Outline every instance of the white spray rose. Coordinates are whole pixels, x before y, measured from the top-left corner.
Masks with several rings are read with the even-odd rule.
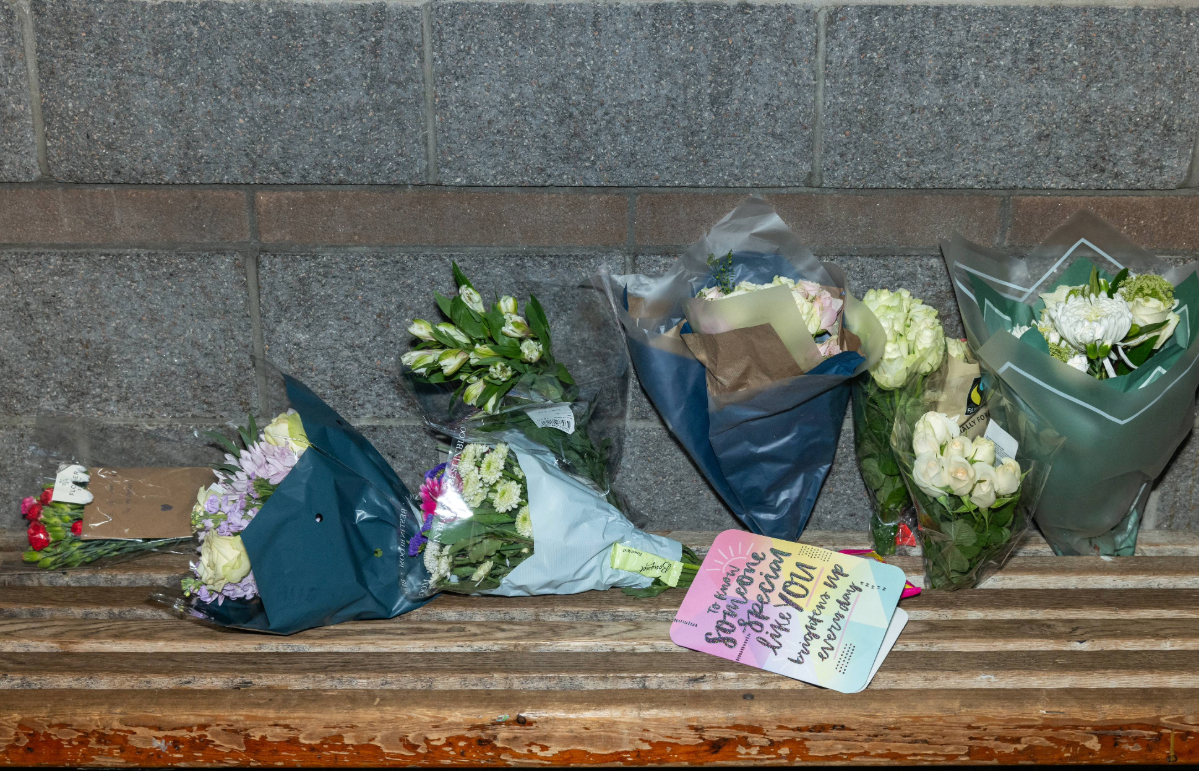
[[[970,361],[969,351],[965,342],[961,340],[953,338],[946,338],[946,345],[948,355],[959,361],[966,362]]]
[[[1072,288],[1068,286],[1063,285],[1051,292],[1040,294],[1040,298],[1044,303],[1046,310],[1051,312],[1054,307],[1059,304],[1065,302]]]
[[[968,460],[973,460],[975,450],[973,441],[967,436],[960,435],[949,440],[944,449],[943,455],[947,457],[954,456],[958,456]]]
[[[1081,372],[1086,373],[1088,372],[1089,362],[1087,357],[1083,354],[1076,354],[1068,359],[1066,363],[1068,366],[1072,367]]]
[[[407,331],[412,335],[424,341],[435,341],[432,331],[432,326],[430,322],[421,319],[417,319],[412,322]]]
[[[949,486],[949,481],[942,460],[936,451],[922,452],[916,457],[913,469],[913,478],[919,488],[933,498],[940,497]]]
[[[535,363],[540,360],[543,352],[543,348],[540,342],[526,339],[520,344],[521,360],[527,363]]]
[[[976,476],[972,464],[966,459],[959,456],[943,456],[942,462],[951,492],[957,496],[967,496],[973,487]]]
[[[279,415],[267,426],[263,430],[265,442],[275,446],[288,446],[296,456],[300,456],[310,445],[300,416],[294,409],[290,409],[285,413]]]
[[[993,441],[984,437],[980,437],[973,441],[974,454],[971,459],[975,464],[984,463],[988,465],[993,465],[995,461],[995,445]]]
[[[455,325],[449,322],[443,322],[436,325],[436,329],[463,347],[471,346],[472,342],[470,338]]]
[[[401,356],[401,360],[403,364],[409,367],[415,372],[419,374],[426,374],[428,370],[437,365],[438,360],[441,350],[437,349],[427,349],[421,350],[409,351]]]
[[[921,455],[930,452],[939,456],[941,448],[941,444],[938,440],[934,430],[928,426],[921,427],[918,423],[912,439],[913,452],[917,455]]]
[[[240,535],[222,536],[210,531],[204,538],[201,548],[197,571],[202,582],[212,590],[218,592],[228,583],[237,583],[243,580],[251,571],[250,561]]]
[[[936,443],[938,450],[954,438],[960,435],[960,429],[956,419],[941,413],[931,411],[924,414],[916,423],[913,429],[914,435],[923,431],[931,433],[933,439]]]
[[[462,286],[459,290],[459,296],[469,308],[481,314],[485,311],[481,296],[476,290],[469,286]]]
[[[1012,495],[1019,489],[1021,481],[1021,470],[1019,464],[1011,458],[1007,458],[995,468],[995,491],[1000,496]]]
[[[983,509],[988,509],[995,503],[997,496],[995,487],[996,479],[995,469],[990,464],[974,464],[975,481],[969,498],[973,504]]]

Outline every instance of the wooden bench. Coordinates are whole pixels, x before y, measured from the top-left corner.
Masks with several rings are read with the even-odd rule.
[[[157,555],[108,570],[0,577],[0,756],[9,765],[390,765],[927,762],[1162,762],[1199,760],[1199,536],[1146,531],[1137,558],[1054,558],[1039,537],[1029,537],[1009,565],[980,589],[953,593],[928,592],[902,603],[912,619],[867,692],[845,696],[674,646],[667,631],[681,592],[641,601],[614,591],[571,596],[513,599],[443,596],[415,613],[393,621],[348,623],[282,638],[221,630],[176,618],[146,600],[153,588],[174,585],[186,562],[180,555]],[[829,548],[862,548],[862,534],[808,533],[804,541]],[[673,533],[702,552],[714,533]],[[919,582],[920,560],[902,556],[893,560]]]

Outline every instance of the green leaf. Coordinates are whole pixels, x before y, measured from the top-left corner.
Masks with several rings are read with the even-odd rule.
[[[545,353],[550,353],[552,349],[550,327],[545,313],[541,305],[535,296],[531,295],[525,305],[526,317],[531,330],[542,344]]]
[[[953,519],[942,524],[942,532],[952,541],[955,546],[962,547],[974,546],[977,541],[977,535],[973,527],[968,523],[959,519]]]
[[[1099,275],[1097,268],[1093,266],[1089,281],[1090,294],[1093,296],[1097,296],[1100,294]]]
[[[870,490],[880,490],[888,479],[879,469],[879,464],[876,458],[870,457],[861,459],[860,466],[863,479]]]
[[[557,378],[562,382],[568,385],[574,385],[575,382],[564,364],[559,363],[557,366]]]
[[[503,545],[503,541],[498,539],[486,538],[473,545],[467,554],[467,560],[476,563],[480,563],[495,553]]]
[[[900,472],[899,466],[890,450],[887,449],[880,453],[877,459],[880,472],[889,476],[897,477]]]
[[[1124,268],[1114,278],[1109,287],[1109,297],[1114,297],[1117,291],[1123,283],[1128,278],[1129,272],[1128,268]]]
[[[203,433],[215,442],[217,446],[236,457],[240,457],[240,449],[225,435],[213,430],[208,430]]]
[[[452,322],[474,340],[479,341],[485,340],[488,336],[488,329],[480,315],[468,306],[460,296],[455,296],[450,303],[450,313]]]
[[[459,348],[460,344],[456,341],[434,326],[432,330],[433,337],[445,348]]]
[[[466,286],[473,289],[474,287],[464,273],[459,267],[455,261],[452,261],[452,268],[454,279],[458,287]]]
[[[435,290],[434,294],[436,302],[441,311],[446,318],[451,318],[450,307],[450,300]]]
[[[965,556],[957,549],[951,549],[946,554],[946,560],[949,566],[950,570],[958,572],[966,572],[970,566],[969,562]]]

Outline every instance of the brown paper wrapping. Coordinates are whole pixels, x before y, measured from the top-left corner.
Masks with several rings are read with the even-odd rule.
[[[707,382],[710,393],[719,395],[764,386],[782,379],[803,375],[802,371],[770,323],[712,334],[687,333],[681,336],[693,354],[707,369]]]
[[[963,433],[973,439],[984,434],[987,424],[987,411],[981,402],[981,396],[976,387],[981,370],[978,362],[965,362],[947,355],[947,370],[942,392],[935,406],[935,410],[951,417],[956,417]]]
[[[88,489],[94,496],[93,501],[84,507],[82,539],[159,539],[188,537],[192,534],[190,516],[199,488],[215,482],[214,472],[210,468],[190,467],[177,468],[160,467],[123,469],[101,468],[89,469],[90,478]]]

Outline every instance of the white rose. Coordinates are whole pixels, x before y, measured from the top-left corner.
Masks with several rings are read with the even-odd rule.
[[[916,457],[913,469],[913,478],[919,488],[931,497],[936,498],[944,495],[945,489],[949,487],[949,481],[940,457],[936,451],[924,452]]]
[[[237,583],[243,580],[251,571],[250,561],[240,535],[230,536],[222,536],[210,531],[205,537],[200,550],[200,559],[196,566],[201,581],[212,590],[218,592],[228,583]]]
[[[944,334],[941,326],[934,318],[921,323],[920,327],[914,331],[912,338],[912,345],[919,362],[917,369],[918,374],[926,374],[936,369],[943,361],[946,348]]]
[[[1169,340],[1180,320],[1179,314],[1171,312],[1167,316],[1168,323],[1162,328],[1158,334],[1157,341],[1154,346],[1155,350],[1160,348]]]
[[[1168,304],[1155,297],[1139,296],[1127,305],[1135,323],[1139,326],[1146,326],[1164,321],[1177,303],[1175,300]]]
[[[1040,298],[1044,303],[1046,309],[1051,310],[1057,305],[1066,301],[1068,294],[1075,287],[1065,286],[1064,285],[1051,292],[1040,294]]]
[[[960,435],[960,431],[956,418],[951,418],[942,413],[930,411],[924,414],[916,423],[913,430],[914,434],[923,431],[931,432],[937,443],[938,450],[954,438]]]
[[[995,445],[993,441],[984,437],[980,437],[973,441],[974,453],[971,459],[974,464],[984,463],[989,465],[993,465],[995,460]]]
[[[1084,354],[1076,354],[1067,360],[1066,364],[1084,373],[1088,372],[1089,362],[1087,358]]]
[[[943,455],[947,457],[954,456],[958,456],[968,460],[973,460],[975,448],[971,439],[968,436],[960,435],[949,440],[944,449]]]
[[[803,320],[809,334],[815,335],[822,328],[820,311],[812,302],[798,293],[793,292],[792,296]]]
[[[941,444],[938,440],[932,427],[928,426],[922,426],[918,423],[913,435],[912,442],[912,446],[913,452],[917,455],[921,455],[930,452],[939,456],[940,454]]]
[[[911,359],[908,355],[906,349],[896,342],[886,342],[883,357],[870,371],[873,378],[883,389],[895,389],[904,385],[908,378]]]
[[[300,416],[294,409],[290,409],[285,413],[281,414],[263,429],[264,438],[267,443],[276,446],[288,446],[296,456],[300,456],[310,445]]]
[[[995,469],[989,465],[980,463],[973,466],[975,474],[975,482],[970,495],[970,499],[973,504],[983,509],[990,508],[995,502],[997,497],[995,486],[996,478]]]
[[[1011,458],[1007,458],[995,468],[995,490],[998,495],[1003,496],[1011,495],[1019,489],[1021,482],[1021,470],[1019,464]]]
[[[966,362],[970,361],[969,351],[965,342],[961,340],[947,337],[946,342],[947,351],[950,356],[959,361]]]
[[[968,460],[959,456],[946,456],[941,459],[950,489],[955,495],[962,496],[968,495],[974,484],[975,478],[975,470]]]
[[[474,289],[468,286],[464,286],[459,289],[459,296],[467,306],[478,313],[482,314],[485,310],[480,294]]]

